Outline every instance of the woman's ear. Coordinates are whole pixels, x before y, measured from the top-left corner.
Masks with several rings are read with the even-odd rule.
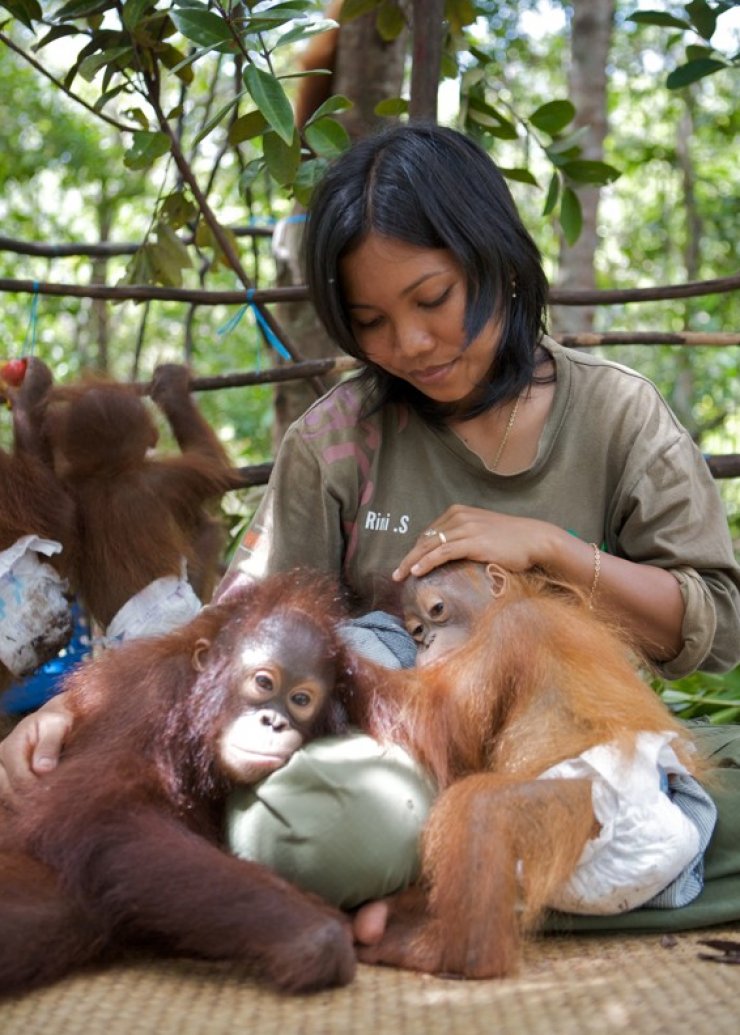
[[[195,644],[191,658],[191,662],[195,670],[199,672],[203,671],[205,667],[205,658],[212,645],[210,640],[203,638],[199,638]]]
[[[490,582],[491,594],[495,599],[501,596],[507,591],[509,578],[507,571],[498,564],[491,562],[486,565],[486,574]]]

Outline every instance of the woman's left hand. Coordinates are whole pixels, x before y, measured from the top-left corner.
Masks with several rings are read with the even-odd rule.
[[[435,519],[402,560],[393,575],[394,580],[401,581],[410,574],[420,576],[441,565],[454,560],[469,560],[487,563],[494,562],[509,570],[516,572],[525,571],[538,564],[546,565],[556,538],[564,534],[561,529],[544,521],[507,515],[485,509],[456,504],[448,508],[439,518]]]

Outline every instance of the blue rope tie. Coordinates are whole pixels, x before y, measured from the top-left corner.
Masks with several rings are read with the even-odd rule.
[[[21,353],[24,356],[32,356],[34,352],[36,342],[38,322],[39,294],[39,281],[33,281],[33,298],[31,304],[29,322]]]
[[[251,309],[259,326],[268,342],[277,353],[284,359],[290,361],[292,357],[281,341],[273,331],[254,300],[254,288],[249,288],[246,293],[247,302],[228,320],[216,331],[220,336],[224,336],[236,329],[247,310]]]

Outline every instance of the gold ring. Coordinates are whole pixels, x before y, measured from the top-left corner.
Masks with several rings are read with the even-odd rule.
[[[439,534],[436,529],[430,528],[423,533],[424,538],[430,538],[438,535]]]
[[[436,533],[440,540],[442,544],[446,544],[447,542],[447,538],[443,531],[439,531]]]

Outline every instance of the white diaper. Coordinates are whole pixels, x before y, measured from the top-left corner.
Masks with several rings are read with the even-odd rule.
[[[619,913],[639,907],[672,882],[695,858],[701,847],[698,828],[673,801],[661,786],[661,776],[687,773],[669,743],[677,737],[674,732],[638,734],[634,756],[627,755],[613,743],[596,746],[577,757],[557,764],[542,774],[541,779],[566,778],[587,778],[593,782],[592,801],[595,815],[601,826],[600,833],[586,844],[574,873],[549,904],[553,908],[566,912],[605,915]]]
[[[34,535],[27,535],[19,539],[10,547],[0,553],[0,661],[15,677],[24,677],[55,656],[71,637],[73,625],[69,601],[65,595],[68,586],[52,566],[40,559],[62,552],[62,544]]]
[[[113,646],[130,639],[164,634],[188,622],[200,611],[202,606],[183,570],[180,576],[165,576],[155,580],[128,600],[120,609],[109,624],[102,642],[107,646]]]

